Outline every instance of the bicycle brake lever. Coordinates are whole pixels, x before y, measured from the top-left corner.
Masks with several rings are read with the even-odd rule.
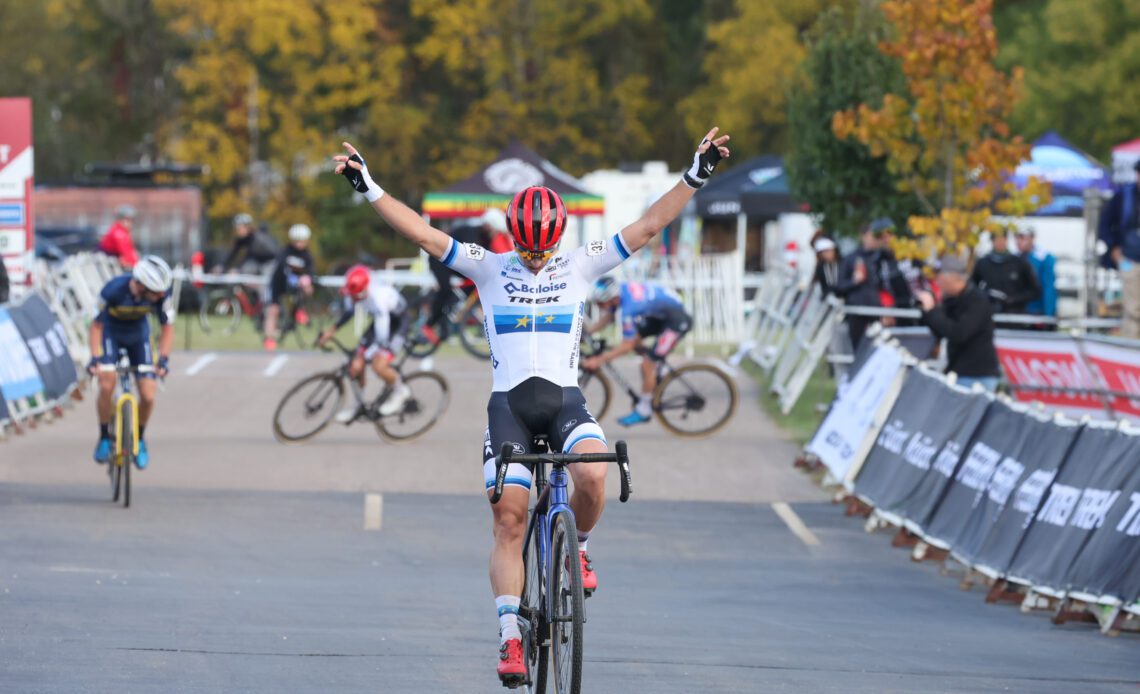
[[[619,440],[616,444],[617,463],[619,467],[621,488],[619,499],[622,503],[627,502],[632,492],[632,484],[627,447],[625,440]]]
[[[507,470],[510,463],[513,451],[513,446],[509,443],[504,443],[497,461],[495,484],[491,499],[491,504],[497,504],[502,495]]]

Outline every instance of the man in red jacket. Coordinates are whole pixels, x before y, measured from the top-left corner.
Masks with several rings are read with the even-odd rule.
[[[131,237],[131,231],[136,214],[136,210],[130,205],[125,204],[117,207],[115,220],[100,242],[99,249],[108,255],[118,258],[121,264],[128,269],[132,268],[138,261],[138,254]]]

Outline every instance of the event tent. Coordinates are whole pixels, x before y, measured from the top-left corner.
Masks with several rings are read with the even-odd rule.
[[[528,186],[545,185],[560,194],[571,216],[600,215],[604,213],[604,198],[587,191],[579,180],[561,170],[520,142],[512,140],[491,162],[467,178],[441,191],[429,192],[424,197],[423,212],[433,218],[468,218],[480,216],[488,207],[506,207],[515,193]]]
[[[1075,147],[1055,132],[1049,131],[1032,143],[1030,158],[1017,167],[1013,178],[1014,182],[1023,187],[1030,176],[1043,179],[1053,185],[1053,202],[1034,213],[1039,216],[1079,216],[1083,214],[1084,206],[1083,196],[1086,189],[1091,188],[1104,192],[1112,190],[1111,171],[1090,156]]]
[[[696,194],[697,216],[704,218],[718,218],[735,217],[740,214],[755,216],[774,216],[782,213],[800,211],[802,207],[791,198],[781,157],[768,155],[754,158],[725,171],[716,174],[710,182]]]

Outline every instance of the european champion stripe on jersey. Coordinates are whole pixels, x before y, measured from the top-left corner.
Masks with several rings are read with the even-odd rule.
[[[535,313],[520,313],[517,306],[503,306],[495,305],[493,309],[495,330],[496,334],[505,334],[521,332],[551,332],[570,333],[576,314],[574,309],[554,309],[540,310]]]

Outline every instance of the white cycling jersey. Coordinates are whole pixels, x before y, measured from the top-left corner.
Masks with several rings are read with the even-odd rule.
[[[583,328],[585,304],[597,279],[631,256],[630,250],[618,232],[608,240],[592,241],[568,253],[560,253],[551,258],[541,272],[535,274],[525,267],[515,251],[495,255],[476,245],[452,241],[442,259],[444,264],[476,283],[485,317],[484,326],[489,341],[493,371],[492,391],[507,391],[529,378],[538,377],[564,387],[577,387],[579,347]]]

